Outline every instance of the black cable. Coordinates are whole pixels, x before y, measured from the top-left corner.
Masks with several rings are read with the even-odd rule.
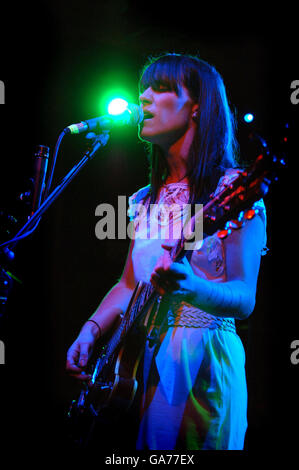
[[[64,129],[60,134],[55,145],[53,156],[51,164],[50,174],[49,174],[46,186],[44,193],[43,200],[46,199],[49,194],[55,168],[58,152],[62,139],[66,134],[67,133]]]

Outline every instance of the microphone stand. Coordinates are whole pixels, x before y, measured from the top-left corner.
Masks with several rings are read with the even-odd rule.
[[[62,180],[60,184],[49,194],[36,211],[25,224],[17,233],[14,238],[0,245],[0,250],[6,248],[10,245],[15,246],[18,241],[26,236],[29,231],[35,229],[41,217],[68,185],[73,179],[82,169],[94,156],[101,146],[105,146],[109,138],[109,133],[104,133],[106,134],[101,134],[93,138],[93,142],[91,148],[87,150],[82,158],[69,172]]]
[[[36,228],[42,216],[74,178],[95,155],[96,152],[102,147],[106,145],[110,136],[108,132],[92,137],[92,143],[89,149],[85,153],[80,161],[73,167],[56,187],[44,200],[36,211],[23,226],[14,237],[14,238],[0,245],[0,255],[3,254],[8,258],[15,255],[9,250],[14,247],[19,241],[32,233]],[[0,266],[0,280],[6,274],[5,282],[9,291],[10,291],[12,281],[15,276],[9,276],[10,273],[6,273],[4,269]],[[6,296],[1,298],[1,308],[3,309],[7,300]],[[8,275],[10,279],[6,279]],[[0,313],[0,319],[1,317],[1,311]]]

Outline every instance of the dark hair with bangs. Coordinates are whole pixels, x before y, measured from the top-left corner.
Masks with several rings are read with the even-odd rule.
[[[225,87],[222,78],[215,68],[200,58],[192,55],[167,53],[156,58],[150,58],[142,71],[138,89],[142,92],[149,87],[157,88],[162,84],[179,95],[179,85],[184,85],[187,89],[191,98],[194,102],[199,104],[199,111],[197,121],[197,132],[190,149],[187,165],[187,172],[190,188],[190,203],[205,203],[210,195],[215,189],[220,178],[228,168],[237,167],[238,145],[235,138],[235,120],[228,103]],[[166,178],[168,173],[167,164],[161,148],[156,144],[147,143],[149,151],[150,169],[151,203],[155,202],[159,190]]]

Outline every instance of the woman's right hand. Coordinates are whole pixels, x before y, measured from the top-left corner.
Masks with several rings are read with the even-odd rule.
[[[99,331],[96,325],[91,322],[86,322],[83,326],[77,338],[68,350],[67,354],[66,369],[70,376],[74,377],[79,380],[84,381],[89,381],[91,377],[90,375],[86,374],[85,370],[89,359],[92,353],[93,348],[98,338]]]

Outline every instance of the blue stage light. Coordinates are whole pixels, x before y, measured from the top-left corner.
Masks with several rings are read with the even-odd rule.
[[[250,113],[248,113],[244,115],[244,121],[248,123],[252,122],[254,119],[254,115]]]

